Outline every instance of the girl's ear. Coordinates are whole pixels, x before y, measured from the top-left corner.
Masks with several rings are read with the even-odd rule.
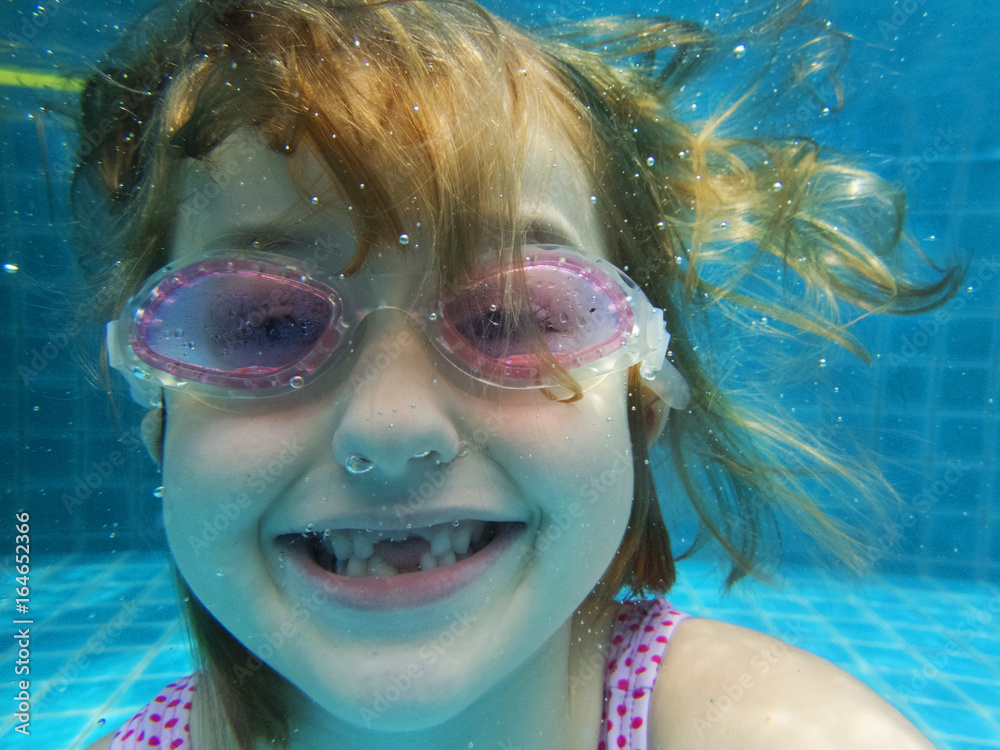
[[[149,454],[158,467],[162,468],[163,450],[163,442],[165,418],[164,414],[165,408],[161,406],[150,409],[143,418],[140,429],[142,440]]]

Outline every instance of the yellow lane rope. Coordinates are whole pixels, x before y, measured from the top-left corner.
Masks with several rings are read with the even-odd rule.
[[[85,79],[65,76],[56,74],[9,67],[0,67],[0,86],[5,86],[36,89],[46,89],[73,92],[78,92],[82,90],[85,84]]]

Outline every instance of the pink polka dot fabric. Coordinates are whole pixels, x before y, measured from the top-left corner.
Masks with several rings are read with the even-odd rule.
[[[677,624],[689,616],[674,609],[666,599],[626,602],[621,605],[612,634],[604,686],[605,696],[598,750],[648,750],[647,727],[650,697],[662,656]],[[116,733],[109,750],[146,750],[156,748],[174,750],[190,748],[189,721],[193,695],[196,690],[196,678],[193,674],[166,686],[155,699],[132,718]]]
[[[675,609],[663,598],[649,601],[625,602],[621,607],[613,630],[605,681],[605,697],[602,718],[602,728],[598,750],[648,750],[647,732],[649,701],[663,654],[677,624],[688,616]]]
[[[166,686],[151,703],[146,706],[124,725],[115,735],[108,750],[131,750],[155,748],[162,750],[177,750],[181,748],[187,749],[191,747],[189,735],[189,720],[193,695],[196,690],[195,677],[189,676]]]

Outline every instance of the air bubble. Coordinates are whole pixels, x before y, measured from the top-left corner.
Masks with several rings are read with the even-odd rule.
[[[781,181],[776,181],[772,186],[772,190],[776,192],[780,191],[783,189],[783,185]]]
[[[655,164],[655,156],[651,155],[647,158],[646,162],[649,167],[653,167]]]
[[[596,195],[592,195],[590,198],[590,200],[592,204],[596,204],[597,202],[597,197]]]
[[[827,367],[827,360],[824,358],[820,358],[818,361],[820,367],[823,368]]]
[[[294,389],[298,389],[303,387],[305,385],[305,381],[303,377],[297,375],[290,378],[289,382],[289,386]]]
[[[399,236],[398,240],[400,245],[405,245],[409,244],[410,239],[408,235],[404,233]]]
[[[746,45],[742,43],[733,48],[733,55],[738,59],[742,58],[745,54],[746,50]]]
[[[310,201],[313,205],[317,205],[319,204],[319,200],[318,196],[312,196],[310,200]]]
[[[436,321],[438,317],[437,313],[432,312],[428,315],[428,319],[431,321]]]
[[[152,492],[153,497],[158,499],[162,499],[164,495],[165,490],[164,486],[157,486]]]

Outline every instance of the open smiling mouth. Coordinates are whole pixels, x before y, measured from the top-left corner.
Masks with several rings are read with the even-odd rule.
[[[396,576],[450,567],[479,553],[498,537],[522,524],[506,522],[488,522],[480,520],[459,520],[416,529],[367,531],[351,529],[313,532],[285,537],[293,548],[308,555],[316,565],[335,575],[355,578]]]

